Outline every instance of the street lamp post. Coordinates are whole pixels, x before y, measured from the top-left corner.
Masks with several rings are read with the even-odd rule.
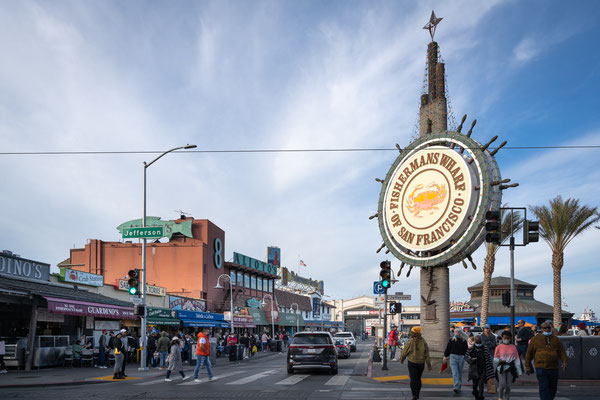
[[[139,371],[148,371],[147,365],[146,332],[146,317],[147,313],[146,306],[146,284],[147,280],[146,273],[146,249],[147,239],[142,237],[142,284],[141,293],[143,310],[143,314],[141,320],[141,335],[143,348],[142,349]],[[156,158],[149,163],[143,162],[143,211],[142,228],[146,228],[146,170],[155,162],[167,154],[176,150],[197,148],[197,145],[189,145],[174,148],[162,153]]]
[[[234,325],[233,294],[233,285],[232,280],[230,276],[226,274],[222,274],[218,277],[217,281],[217,285],[213,288],[218,289],[223,289],[224,287],[220,285],[220,280],[223,276],[224,277],[228,279],[230,284],[230,305],[231,319],[230,323],[231,329],[231,334],[234,335]]]
[[[272,327],[272,331],[271,333],[273,337],[274,340],[275,338],[274,324],[273,305],[273,297],[269,294],[268,293],[264,295],[262,301],[262,306],[266,305],[265,298],[270,298],[271,306],[271,313]]]
[[[294,302],[294,303],[291,304],[290,307],[291,308],[293,309],[294,304],[296,307],[296,315],[297,329],[296,333],[300,332],[299,331],[299,319],[297,313],[298,315],[298,311],[299,307],[298,304]]]

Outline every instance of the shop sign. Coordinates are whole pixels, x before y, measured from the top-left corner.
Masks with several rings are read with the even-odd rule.
[[[119,330],[120,326],[120,325],[119,321],[115,320],[111,321],[100,320],[95,320],[94,324],[95,326],[95,330],[103,330],[105,329],[109,331],[114,331]]]
[[[346,311],[345,314],[349,316],[356,315],[379,315],[379,311],[377,310],[362,310],[358,311]]]
[[[287,286],[291,282],[302,284],[315,289],[318,293],[324,294],[324,281],[322,280],[318,281],[313,279],[300,276],[292,271],[288,270],[286,267],[282,267],[281,272],[281,282],[282,286]]]
[[[86,325],[86,329],[90,329],[90,330],[94,328],[94,317],[88,316],[85,317]]]
[[[379,325],[379,319],[367,319],[366,318],[365,323],[366,328],[370,328],[370,327]]]
[[[37,310],[37,320],[41,322],[49,322],[64,323],[64,315],[60,314],[58,314],[50,313],[47,308],[43,308],[39,307]]]
[[[222,314],[205,312],[193,311],[177,310],[177,318],[183,319],[194,320],[198,320],[202,319],[207,320],[213,320],[220,321],[224,320],[224,315]]]
[[[317,297],[313,297],[312,302],[312,312],[313,318],[319,318],[321,313],[321,299],[320,299]]]
[[[253,323],[254,321],[253,317],[244,315],[234,315],[234,324],[241,323]],[[230,321],[231,319],[231,313],[229,312],[224,312],[223,316],[225,321]]]
[[[450,303],[450,311],[451,313],[460,312],[473,312],[475,311],[473,307],[467,302],[454,301]]]
[[[295,324],[297,320],[296,314],[288,313],[280,313],[279,316],[279,322],[284,323],[293,323]]]
[[[234,252],[233,255],[233,262],[236,264],[241,265],[261,271],[270,274],[277,275],[277,266],[270,263],[266,263],[262,261]]]
[[[164,287],[152,286],[147,284],[146,287],[146,294],[156,296],[165,296],[166,294],[166,288]],[[129,287],[128,280],[126,279],[119,279],[118,282],[118,290],[128,291]]]
[[[204,300],[197,299],[185,297],[175,296],[169,295],[169,308],[175,310],[200,311],[206,311],[206,301]]]
[[[0,253],[0,273],[25,278],[45,281],[49,281],[49,277],[50,265],[36,261],[25,259],[4,253]]]
[[[80,301],[62,299],[49,297],[45,297],[48,302],[48,310],[54,313],[81,316],[91,316],[118,319],[137,319],[133,312],[133,307],[125,307],[105,304],[84,302]]]
[[[146,218],[145,228],[156,228],[160,227],[162,230],[161,236],[151,236],[154,237],[166,237],[170,239],[176,232],[193,239],[192,230],[193,219],[191,218],[179,223],[172,220],[166,221],[162,221],[160,217],[155,217],[151,216]],[[116,229],[122,234],[123,238],[130,237],[137,237],[135,236],[125,236],[125,230],[132,230],[135,228],[142,228],[142,218],[125,222],[119,225]],[[140,237],[150,237],[148,236],[137,236]],[[155,235],[159,235],[157,231]]]
[[[251,298],[246,301],[246,305],[249,307],[257,309],[260,309],[261,305],[261,301],[255,298]]]
[[[101,275],[93,274],[68,268],[61,268],[60,271],[59,280],[64,282],[68,282],[91,286],[102,287],[104,282],[104,277]]]
[[[281,249],[277,247],[268,247],[267,250],[267,257],[268,263],[272,264],[278,267],[280,266],[281,254]]]
[[[156,308],[148,307],[147,310],[147,318],[176,318],[176,311],[174,310],[163,308]]]

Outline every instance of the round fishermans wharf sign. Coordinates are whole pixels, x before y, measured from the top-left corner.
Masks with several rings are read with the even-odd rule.
[[[499,208],[501,200],[501,190],[491,183],[501,180],[499,169],[492,155],[473,139],[459,133],[449,131],[438,134],[429,134],[415,141],[402,151],[387,174],[380,194],[378,215],[380,230],[386,246],[397,258],[409,265],[425,267],[440,265],[450,265],[460,261],[477,249],[483,241],[485,234],[484,223],[486,211]]]

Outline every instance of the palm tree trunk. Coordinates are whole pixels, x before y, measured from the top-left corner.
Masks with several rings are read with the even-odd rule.
[[[553,324],[557,330],[562,320],[562,307],[561,284],[561,271],[563,266],[564,260],[564,253],[559,251],[553,251],[552,257],[553,279],[554,302],[553,313]]]
[[[485,258],[484,263],[484,275],[482,295],[482,300],[480,312],[481,317],[480,326],[487,324],[488,316],[489,303],[491,278],[494,270],[495,264],[495,258],[492,251],[492,254],[488,253]]]

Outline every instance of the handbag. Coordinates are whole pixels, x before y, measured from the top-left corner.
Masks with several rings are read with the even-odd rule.
[[[256,353],[257,351],[257,347],[255,344],[252,348],[252,353]]]
[[[487,381],[487,391],[489,394],[493,394],[497,393],[495,379],[492,378]]]

